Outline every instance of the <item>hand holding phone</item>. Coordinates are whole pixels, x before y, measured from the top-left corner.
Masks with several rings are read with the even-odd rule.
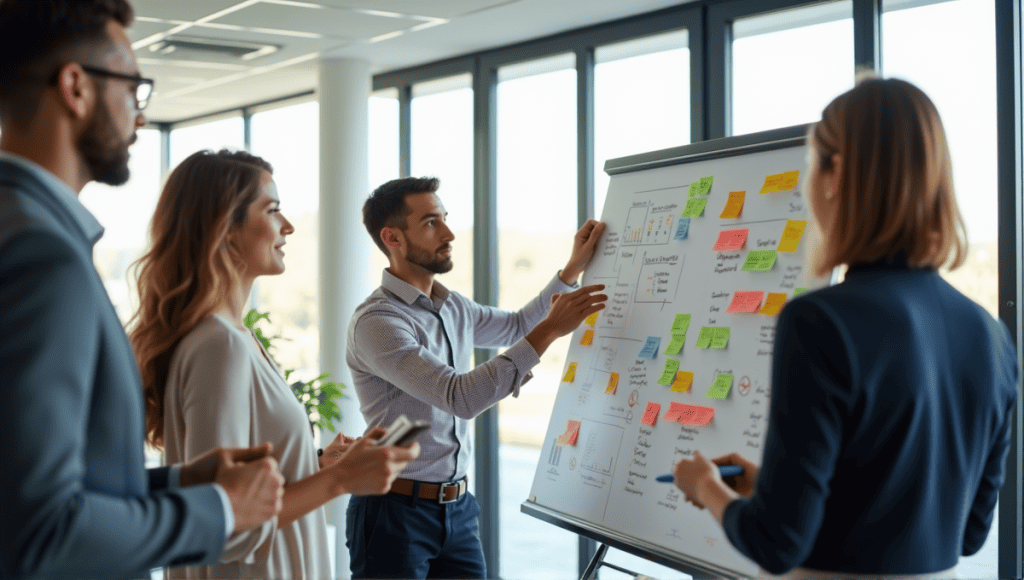
[[[386,431],[384,435],[377,441],[376,445],[381,446],[403,446],[410,443],[421,433],[430,428],[430,422],[421,420],[415,421],[410,420],[404,415],[400,415]]]

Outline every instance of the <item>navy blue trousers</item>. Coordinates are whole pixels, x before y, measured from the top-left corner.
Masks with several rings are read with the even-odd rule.
[[[352,497],[347,512],[346,538],[351,560],[352,578],[393,578],[486,579],[486,567],[479,535],[478,519],[480,511],[475,497],[468,493],[454,503],[440,504],[431,500],[391,493],[383,496]]]

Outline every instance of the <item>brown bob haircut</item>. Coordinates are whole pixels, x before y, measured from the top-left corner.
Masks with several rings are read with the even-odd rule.
[[[934,103],[918,88],[904,80],[862,76],[854,88],[836,98],[824,109],[821,120],[811,127],[808,141],[816,154],[819,172],[833,171],[833,155],[838,154],[841,166],[835,202],[835,219],[824,234],[824,244],[812,267],[815,275],[826,275],[833,267],[886,260],[905,260],[910,267],[938,269],[944,265],[954,269],[962,265],[967,253],[965,226],[956,202],[950,155],[943,126]]]

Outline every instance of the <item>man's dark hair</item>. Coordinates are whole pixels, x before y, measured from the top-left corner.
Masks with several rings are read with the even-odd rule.
[[[106,25],[112,19],[126,27],[130,26],[134,16],[133,9],[127,0],[0,0],[0,104],[0,118],[13,121],[24,127],[34,118],[39,102],[51,75],[64,63],[81,59],[83,64],[97,66],[110,39],[106,32]]]
[[[380,232],[385,227],[395,227],[404,231],[407,227],[406,220],[410,212],[408,207],[405,203],[405,197],[410,194],[423,193],[436,193],[439,188],[440,180],[434,177],[407,177],[389,181],[376,188],[363,205],[363,222],[366,228],[374,242],[386,256],[390,256],[386,246],[380,238]]]

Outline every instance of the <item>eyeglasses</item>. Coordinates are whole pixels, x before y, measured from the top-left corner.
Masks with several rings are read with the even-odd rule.
[[[105,77],[128,81],[136,83],[135,98],[136,108],[139,112],[145,109],[153,93],[154,85],[154,80],[136,75],[129,75],[86,65],[80,65],[83,70],[88,73],[96,76]],[[59,70],[53,73],[49,80],[49,85],[57,85]]]

